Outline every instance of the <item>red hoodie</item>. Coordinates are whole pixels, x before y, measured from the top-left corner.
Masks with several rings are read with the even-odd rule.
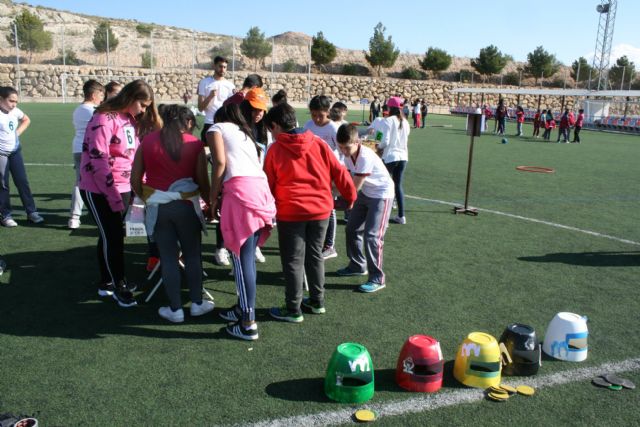
[[[332,193],[332,180],[349,206],[355,201],[357,194],[352,179],[347,170],[337,159],[335,155],[324,141],[309,131],[302,133],[296,129],[295,133],[281,133],[267,151],[264,167],[271,191],[276,201],[277,212],[276,217],[278,221],[300,221],[323,220],[329,217],[334,205]]]

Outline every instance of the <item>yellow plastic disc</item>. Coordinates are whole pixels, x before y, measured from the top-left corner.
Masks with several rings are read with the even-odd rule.
[[[493,394],[496,395],[503,395],[508,396],[508,392],[505,390],[497,386],[493,386],[488,389],[488,392]]]
[[[513,387],[508,385],[500,385],[500,387],[501,389],[506,391],[511,394],[515,394],[517,392],[516,388]]]
[[[487,396],[492,400],[497,401],[505,401],[509,399],[509,395],[505,393],[506,394],[498,394],[493,392],[489,392]]]
[[[516,387],[517,393],[518,393],[522,395],[529,396],[530,396],[534,395],[535,391],[535,389],[529,386],[523,385]]]
[[[360,422],[371,422],[375,420],[376,416],[374,412],[370,410],[365,409],[361,409],[361,410],[356,411],[354,415],[356,420]]]

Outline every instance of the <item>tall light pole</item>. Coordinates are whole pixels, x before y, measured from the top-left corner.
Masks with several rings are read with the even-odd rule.
[[[16,59],[16,88],[19,95],[21,95],[20,74],[20,69],[19,48],[19,44],[17,26],[15,22],[15,20],[13,24],[13,25],[15,37]]]
[[[109,77],[110,73],[109,52],[110,48],[109,47],[109,24],[107,24],[106,26],[105,24],[106,38],[106,48],[107,74]]]
[[[598,72],[598,82],[595,90],[606,90],[611,52],[611,48],[614,29],[615,18],[617,7],[617,0],[601,0],[601,4],[596,7],[596,10],[599,14],[599,20],[595,51],[593,62],[593,69]]]

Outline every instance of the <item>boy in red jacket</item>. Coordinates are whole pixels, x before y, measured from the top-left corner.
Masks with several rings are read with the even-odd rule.
[[[323,245],[330,214],[334,207],[332,181],[346,202],[348,207],[352,207],[357,195],[353,182],[347,170],[339,161],[331,149],[323,140],[312,133],[296,127],[297,121],[294,108],[285,103],[272,108],[265,117],[265,124],[271,132],[275,141],[269,148],[264,163],[264,168],[271,191],[276,201],[278,234],[281,259],[286,284],[285,295],[285,306],[281,308],[275,307],[270,309],[270,315],[279,320],[297,323],[304,321],[301,306],[311,313],[318,314],[325,313],[324,300],[324,260],[322,254]],[[308,282],[310,297],[303,300],[303,283],[305,274]]]

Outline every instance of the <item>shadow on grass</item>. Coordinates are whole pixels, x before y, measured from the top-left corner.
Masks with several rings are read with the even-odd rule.
[[[269,396],[280,399],[289,401],[318,402],[331,402],[324,393],[324,378],[304,378],[277,382],[267,385],[265,391]]]
[[[98,298],[96,285],[98,276],[95,256],[96,250],[94,246],[86,246],[58,251],[36,251],[4,254],[11,280],[6,282],[5,275],[0,286],[0,334],[19,336],[54,337],[77,339],[94,339],[109,335],[127,335],[157,338],[200,339],[220,338],[224,332],[210,330],[203,332],[191,328],[199,323],[217,323],[212,316],[202,320],[188,317],[184,325],[174,325],[164,321],[157,314],[158,305],[167,301],[162,288],[150,303],[130,308],[121,308],[110,298]],[[142,284],[145,277],[146,244],[127,244],[125,253],[130,281]],[[182,294],[183,303],[188,303],[188,291]],[[140,271],[131,266],[140,263]],[[142,303],[141,294],[136,297]]]
[[[563,263],[573,265],[597,267],[617,267],[640,266],[640,251],[634,251],[620,252],[616,251],[614,252],[593,252],[571,253],[552,253],[540,256],[519,257],[518,260],[523,261],[536,262]]]

